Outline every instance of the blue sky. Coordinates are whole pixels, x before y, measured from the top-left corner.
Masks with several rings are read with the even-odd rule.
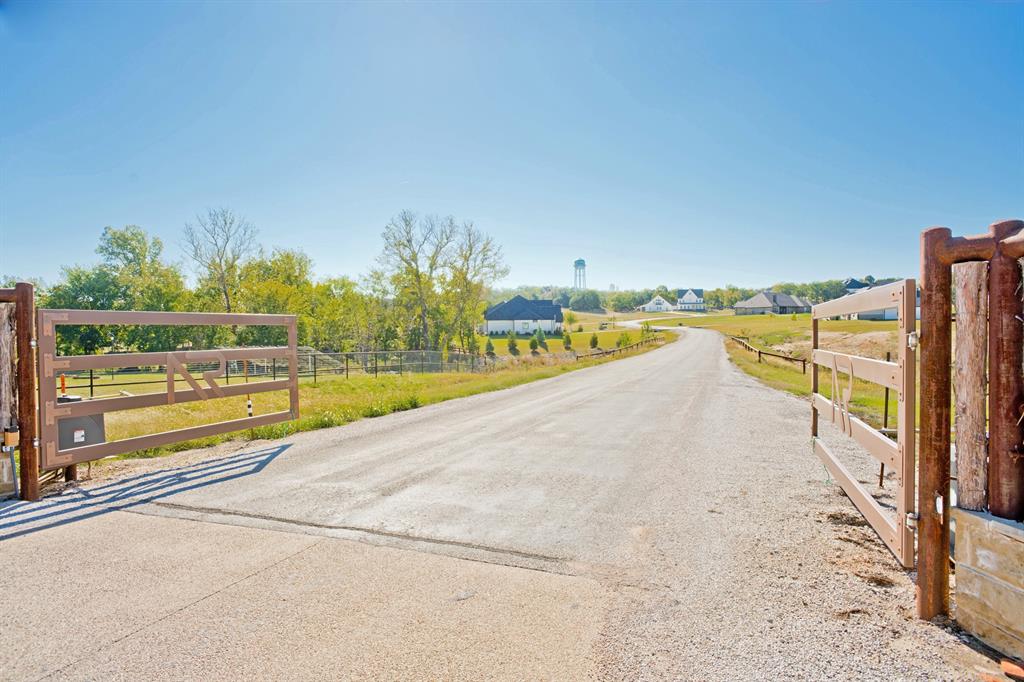
[[[93,262],[96,240],[105,225],[139,224],[166,241],[171,259],[182,261],[180,227],[206,206],[227,206],[251,219],[266,245],[303,249],[314,258],[318,275],[359,275],[374,265],[383,224],[402,208],[472,220],[502,243],[511,272],[505,284],[571,284],[573,259],[586,257],[591,287],[758,285],[858,275],[916,275],[919,230],[934,223],[973,233],[998,219],[1024,216],[1024,5],[835,3],[484,4],[52,3],[11,1],[0,6],[0,272],[56,279],[61,264]]]

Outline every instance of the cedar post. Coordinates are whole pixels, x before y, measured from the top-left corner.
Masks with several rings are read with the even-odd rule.
[[[918,501],[918,563],[917,612],[920,619],[930,620],[949,611],[949,558],[950,407],[951,319],[951,265],[940,260],[940,250],[952,236],[948,228],[934,227],[923,231],[921,238],[921,263],[922,285],[921,291],[920,436],[920,455]]]
[[[982,511],[986,509],[987,481],[986,386],[986,357],[988,292],[987,287],[987,262],[976,261],[960,263],[954,266],[956,302],[956,333],[954,381],[958,506],[964,509]]]
[[[1024,453],[1020,423],[1024,392],[1022,385],[1022,363],[1024,359],[1024,330],[1022,326],[1021,269],[1018,260],[1005,252],[1001,240],[1014,235],[1024,227],[1021,221],[1012,220],[993,224],[990,231],[996,243],[989,271],[989,359],[991,368],[989,382],[989,403],[990,425],[988,487],[989,508],[993,515],[1017,521],[1024,519]]]
[[[819,393],[819,368],[817,363],[813,362],[813,352],[818,348],[819,338],[819,322],[817,318],[812,318],[812,328],[811,332],[812,338],[812,370],[811,383],[812,397],[811,401],[812,419],[812,424],[811,433],[812,437],[818,437],[818,412],[815,406],[814,399],[814,394]]]
[[[17,366],[18,407],[20,464],[20,489],[23,500],[33,501],[39,498],[39,458],[37,442],[37,427],[36,418],[37,398],[35,390],[35,380],[36,370],[34,358],[34,295],[33,284],[20,282],[15,285]]]

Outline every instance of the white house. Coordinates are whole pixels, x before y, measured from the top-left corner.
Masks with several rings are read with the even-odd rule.
[[[703,289],[679,289],[677,293],[677,299],[676,310],[704,312],[706,309],[704,301],[704,293]]]
[[[655,295],[649,302],[638,307],[638,309],[647,312],[665,312],[675,310],[675,306],[660,295]]]
[[[561,331],[563,319],[562,308],[551,300],[526,299],[519,294],[511,299],[492,306],[484,313],[483,333],[488,335],[505,334],[513,330],[517,334],[533,334],[538,328],[547,333],[555,333]]]

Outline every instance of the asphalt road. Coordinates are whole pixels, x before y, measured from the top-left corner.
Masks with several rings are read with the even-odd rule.
[[[535,383],[297,436],[282,443],[259,444],[210,461],[161,470],[65,496],[70,514],[32,512],[30,520],[5,524],[0,509],[0,536],[18,557],[36,557],[66,581],[84,552],[106,568],[125,560],[136,572],[174,555],[185,575],[194,561],[197,581],[210,586],[166,608],[139,598],[124,608],[140,621],[86,656],[54,648],[60,676],[89,678],[177,671],[180,676],[250,676],[273,670],[274,676],[694,679],[747,677],[755,679],[956,679],[981,660],[949,631],[912,620],[913,585],[825,474],[810,450],[807,403],[767,388],[733,368],[716,333],[691,329],[677,342],[645,354]],[[59,613],[67,623],[90,622],[88,605],[69,596],[50,607],[37,605],[26,615],[0,615],[6,633],[27,631]],[[127,538],[150,537],[144,557],[116,555],[107,512],[126,518]],[[243,554],[232,543],[249,549],[248,562],[218,577],[217,562],[205,553],[185,562],[197,546],[224,543],[223,562]],[[64,586],[70,596],[132,576],[101,573]],[[322,666],[281,666],[305,646]],[[330,624],[310,632],[303,613],[316,613]],[[394,627],[397,614],[417,614],[408,629]],[[372,607],[360,593],[362,579],[376,592]],[[157,582],[146,589],[174,592],[180,585]],[[267,594],[280,596],[291,608],[267,605]],[[357,661],[340,651],[377,651]],[[162,549],[152,536],[181,537]],[[34,569],[33,590],[47,584]],[[25,585],[0,583],[15,594]],[[280,580],[266,577],[289,566]],[[81,637],[68,624],[66,637]]]

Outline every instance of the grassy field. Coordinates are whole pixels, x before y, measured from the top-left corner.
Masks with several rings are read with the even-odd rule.
[[[559,363],[548,357],[530,357],[528,349],[525,356],[512,360],[505,368],[482,373],[407,374],[402,376],[320,376],[315,386],[311,379],[300,379],[300,419],[241,432],[185,442],[166,447],[126,454],[119,458],[151,457],[175,451],[210,445],[227,440],[281,438],[293,433],[345,424],[362,418],[380,416],[447,400],[511,387],[642,353],[657,347],[653,345],[617,356]],[[202,424],[246,417],[245,396],[203,402],[193,402],[112,413],[106,418],[106,434],[110,441]],[[285,392],[253,394],[254,411],[257,415],[287,409],[287,396]],[[163,387],[155,384],[138,389],[137,393],[162,391]],[[139,379],[158,380],[164,375],[140,375]],[[676,341],[676,334],[664,334],[665,343]],[[105,395],[119,390],[106,387]]]
[[[628,334],[631,344],[640,340],[640,330],[621,327],[597,332],[598,337],[598,347],[602,349],[616,348],[616,342],[623,333]],[[590,350],[589,344],[590,339],[597,326],[592,324],[590,331],[571,333],[573,350],[579,353],[584,353]],[[542,355],[553,353],[565,353],[564,343],[561,337],[547,336],[547,351],[540,347],[537,352]],[[498,355],[509,355],[507,337],[503,336],[490,337],[494,347],[494,352]],[[518,351],[521,356],[530,355],[529,341],[531,337],[527,335],[517,335],[517,342]],[[488,337],[480,335],[478,339],[480,348],[485,349]]]
[[[605,313],[583,312],[577,312],[563,309],[563,316],[567,316],[571,313],[575,317],[575,321],[571,325],[571,329],[575,332],[580,325],[585,333],[599,330],[601,324],[606,325],[606,329],[610,330],[620,328],[622,322],[631,320],[646,319],[659,315],[654,313],[648,313],[639,311],[623,312],[606,311]],[[683,319],[683,314],[670,318],[674,320]],[[669,317],[669,314],[661,313],[662,316]]]

